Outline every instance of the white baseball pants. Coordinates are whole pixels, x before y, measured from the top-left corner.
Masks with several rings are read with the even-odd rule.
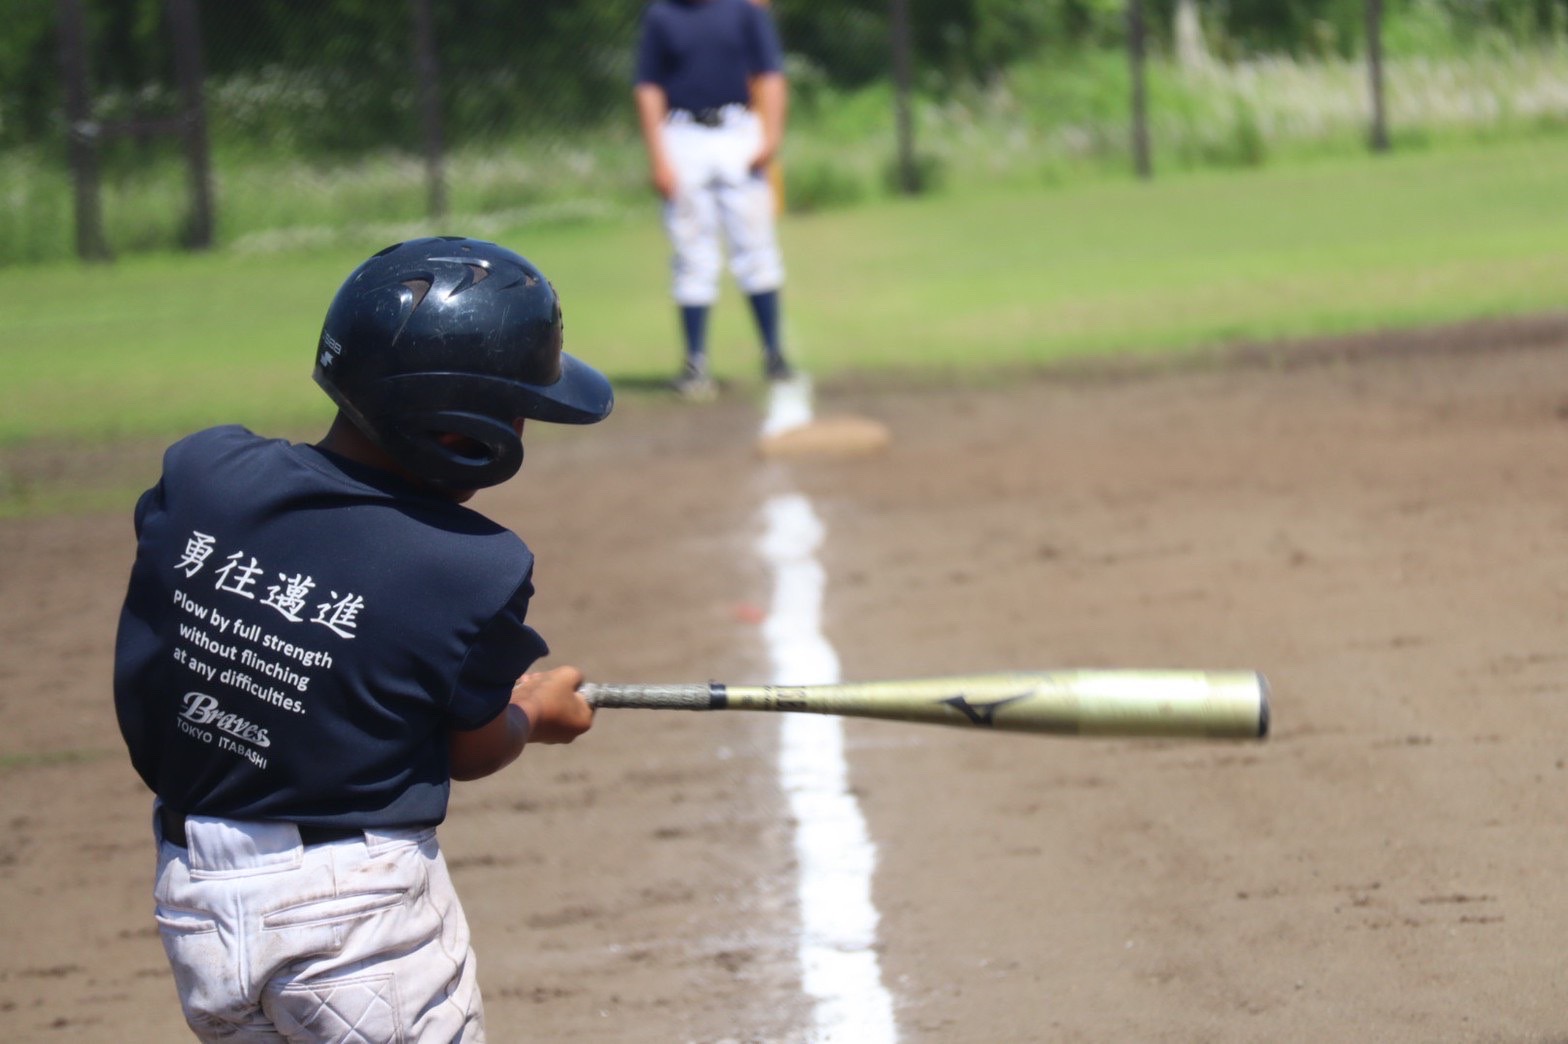
[[[160,839],[154,910],[188,1025],[200,1040],[234,1042],[472,1042],[484,1040],[483,1016],[468,928],[432,829],[364,833],[364,837],[304,847],[294,826],[190,817],[186,849]]]
[[[677,177],[676,196],[664,204],[664,225],[672,247],[672,297],[681,306],[713,305],[718,296],[724,249],[728,250],[730,270],[740,289],[748,296],[778,289],[784,281],[782,259],[776,238],[773,194],[765,173],[751,171],[748,165],[761,145],[761,124],[755,114],[736,106],[720,126],[710,127],[674,117],[664,125],[665,147]]]

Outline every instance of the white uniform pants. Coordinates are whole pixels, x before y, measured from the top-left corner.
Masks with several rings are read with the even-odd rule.
[[[188,1024],[200,1040],[234,1042],[364,1042],[483,1041],[483,1017],[468,929],[432,828],[381,833],[306,847],[294,826],[193,817],[187,821],[187,849],[160,839],[154,911]]]
[[[776,241],[773,191],[764,172],[753,172],[748,165],[761,145],[761,125],[754,113],[734,105],[719,126],[707,127],[676,114],[664,125],[665,147],[678,181],[675,196],[664,204],[664,225],[672,247],[672,297],[681,306],[711,305],[717,299],[723,263],[723,249],[728,249],[730,269],[739,287],[747,296],[779,289],[784,280],[782,258]]]

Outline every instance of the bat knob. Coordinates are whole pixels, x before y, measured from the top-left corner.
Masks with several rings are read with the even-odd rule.
[[[1270,717],[1269,684],[1265,676],[1259,673],[1257,677],[1259,697],[1258,726],[1258,731],[1257,735],[1259,739],[1267,737],[1270,730]]]

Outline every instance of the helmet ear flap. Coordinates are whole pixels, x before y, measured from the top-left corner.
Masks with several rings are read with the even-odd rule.
[[[383,448],[416,473],[441,486],[454,489],[476,489],[498,484],[511,478],[521,468],[524,452],[520,437],[511,425],[481,414],[448,409],[402,411],[394,418],[384,418],[376,425],[382,434]]]

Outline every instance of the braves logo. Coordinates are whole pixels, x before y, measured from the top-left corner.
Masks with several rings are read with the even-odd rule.
[[[996,714],[1001,708],[1029,697],[1030,692],[1026,691],[1018,694],[984,703],[971,703],[963,693],[939,701],[944,704],[953,707],[961,713],[974,725],[982,727],[994,727]]]
[[[223,710],[217,698],[210,695],[192,691],[185,694],[183,699],[184,709],[178,718],[197,726],[210,726],[235,738],[264,748],[271,745],[267,730],[243,717]]]

